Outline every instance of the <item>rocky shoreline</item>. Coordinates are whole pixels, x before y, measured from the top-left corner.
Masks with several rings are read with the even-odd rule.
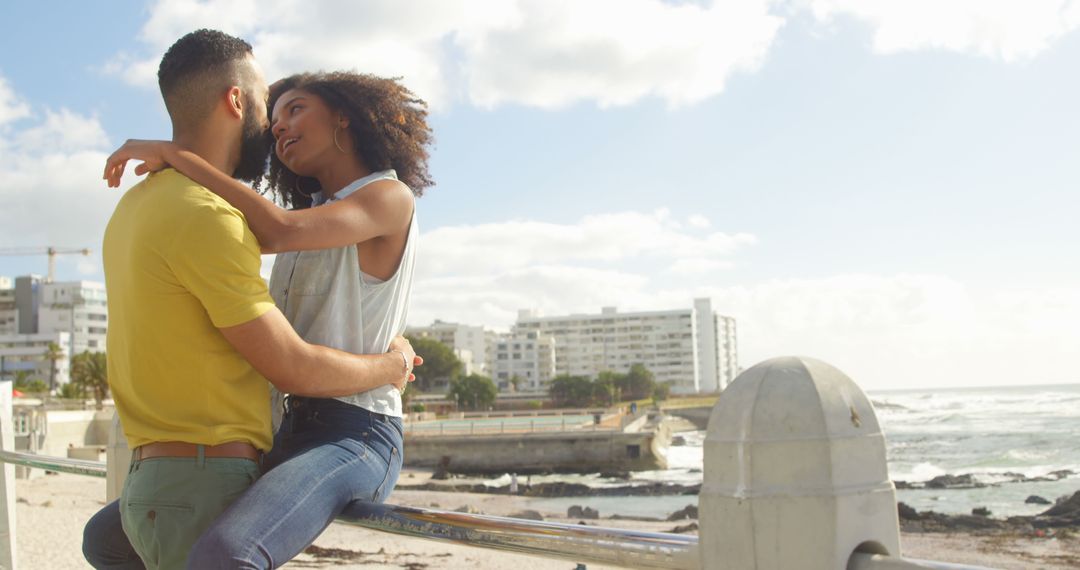
[[[919,511],[902,502],[897,504],[902,531],[913,533],[943,533],[956,532],[981,533],[1010,533],[1037,536],[1053,536],[1061,533],[1074,534],[1080,531],[1080,490],[1071,495],[1063,496],[1054,501],[1035,496],[1028,497],[1027,503],[1053,505],[1045,511],[1033,516],[1012,516],[1005,518],[995,518],[986,508],[975,508],[970,515],[945,514],[932,511]],[[517,496],[536,498],[614,496],[649,496],[674,495],[697,496],[701,486],[664,483],[654,483],[642,485],[625,485],[603,488],[591,487],[583,484],[556,482],[523,486],[518,489]],[[567,518],[586,520],[633,520],[657,522],[697,519],[697,506],[691,505],[665,518],[614,516],[602,517],[596,509],[575,505],[568,510]],[[510,495],[510,485],[495,487],[479,484],[455,484],[429,482],[419,485],[398,485],[399,490]],[[972,479],[970,475],[940,477],[915,487],[897,482],[897,488],[963,489],[988,486]],[[1057,481],[1076,474],[1070,471],[1053,472],[1049,477],[1030,478],[1022,477],[1010,482]],[[689,525],[675,527],[669,532],[685,532],[696,530],[696,522]]]
[[[1040,537],[1073,536],[1080,531],[1080,490],[1072,495],[1060,497],[1052,507],[1041,513],[1033,516],[1013,516],[1002,519],[993,517],[985,508],[976,508],[971,515],[952,515],[929,511],[919,512],[903,502],[897,503],[901,530],[908,533],[963,533],[980,534],[1003,533]],[[643,522],[665,522],[692,521],[688,524],[676,526],[666,532],[683,533],[697,530],[698,509],[696,505],[690,504],[665,518],[615,515],[604,516],[597,510],[586,506],[574,505],[567,509],[566,519],[583,521],[611,520],[615,521],[628,520]],[[535,520],[545,520],[540,513],[531,510],[517,513],[511,516]],[[484,514],[473,507],[463,507],[458,511],[479,514]]]
[[[906,532],[951,532],[1004,531],[1039,534],[1039,530],[1044,534],[1058,531],[1075,532],[1080,531],[1080,490],[1072,495],[1060,497],[1050,509],[1033,516],[1012,516],[1002,519],[992,517],[990,512],[984,508],[973,509],[972,515],[950,515],[929,511],[919,512],[904,503],[898,503],[898,511],[902,529]]]
[[[508,568],[519,570],[566,570],[567,562],[461,545],[445,541],[432,541],[364,529],[346,524],[332,524],[317,540],[313,548],[282,568],[308,569],[331,568],[336,570],[382,568],[408,568],[414,570],[492,570]],[[16,481],[17,494],[18,556],[22,567],[56,570],[80,570],[87,567],[81,552],[84,522],[102,507],[105,495],[105,480],[66,474],[52,476]],[[1080,531],[1062,527],[1031,530],[1017,525],[1018,531],[1000,530],[902,532],[901,541],[905,557],[995,568],[1038,568],[1042,570],[1073,570],[1080,567]],[[558,509],[539,508],[530,498],[509,494],[483,494],[425,491],[405,491],[399,485],[389,500],[392,504],[456,511],[483,512],[492,516],[541,517],[549,521],[613,527],[646,532],[696,533],[696,498],[688,496],[670,507],[678,512],[660,520],[621,516],[582,507],[571,514],[565,506]],[[407,471],[401,476],[404,481],[424,482],[429,473]],[[617,570],[612,566],[588,564],[589,570]],[[1069,512],[1079,499],[1074,499],[1060,510]],[[677,508],[688,503],[695,506],[684,509]],[[1052,522],[1049,515],[1038,522]]]
[[[987,483],[979,480],[980,474],[972,473],[957,475],[941,475],[924,482],[909,482],[895,479],[894,483],[897,489],[968,489],[988,487],[1014,483],[1055,482],[1076,475],[1075,471],[1066,469],[1052,472],[1045,476],[1029,477],[1020,473],[1009,472],[993,475],[1003,480]]]
[[[548,498],[559,497],[696,495],[700,492],[701,484],[686,485],[662,482],[604,487],[595,487],[579,483],[551,482],[519,486],[516,494],[528,497]],[[1016,483],[1053,482],[1059,481],[1079,474],[1070,470],[1058,470],[1041,477],[1028,477],[1019,473],[1005,473],[994,476],[1003,479],[990,483],[979,481],[980,474],[941,475],[925,482],[894,481],[897,490],[926,489],[953,490],[980,488]],[[510,485],[491,486],[480,483],[429,482],[417,485],[399,484],[397,488],[407,490],[447,491],[453,492],[499,494],[511,494]],[[1027,501],[1033,503],[1050,504],[1049,500],[1033,496]]]

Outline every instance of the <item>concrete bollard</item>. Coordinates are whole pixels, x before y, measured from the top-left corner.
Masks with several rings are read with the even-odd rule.
[[[842,570],[855,551],[900,556],[898,519],[894,487],[887,473],[885,440],[869,400],[852,380],[829,364],[805,357],[786,357],[767,360],[745,371],[723,392],[710,417],[704,448],[704,481],[699,498],[701,569],[706,570]]]
[[[9,569],[16,569],[17,561],[16,538],[16,521],[15,470],[13,465],[5,462],[0,467],[0,568]],[[7,451],[15,451],[14,440],[13,409],[13,382],[3,380],[0,384],[0,450]]]
[[[106,501],[110,502],[119,498],[122,491],[124,482],[130,465],[131,455],[119,418],[118,414],[114,413],[111,425],[109,429],[108,444],[106,451],[107,472],[106,477]]]

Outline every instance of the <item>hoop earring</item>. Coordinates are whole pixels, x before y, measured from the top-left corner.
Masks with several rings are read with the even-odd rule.
[[[338,141],[337,135],[341,127],[337,125],[333,134],[333,141],[337,149],[342,153],[346,152],[341,146]]]
[[[300,187],[300,179],[305,177],[297,175],[294,180],[294,190],[299,194],[308,198],[311,199],[313,194],[321,190],[321,186],[319,189],[309,193],[304,192]]]

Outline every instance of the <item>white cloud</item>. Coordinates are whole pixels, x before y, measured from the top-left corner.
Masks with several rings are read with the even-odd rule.
[[[549,264],[569,264],[585,262],[591,265],[659,259],[673,261],[684,258],[711,259],[730,255],[741,248],[757,242],[753,235],[743,233],[731,234],[715,232],[702,236],[693,235],[682,230],[665,209],[650,213],[624,212],[587,216],[572,225],[523,220],[467,226],[442,227],[424,234],[423,244],[425,261],[420,273],[425,276],[470,273],[484,273]]]
[[[1030,58],[1045,50],[1056,40],[1080,26],[1080,3],[1073,0],[951,0],[946,2],[930,0],[797,0],[797,4],[807,6],[818,20],[829,23],[845,16],[870,24],[874,31],[874,49],[882,54],[931,49],[979,55],[1007,61]]]
[[[43,121],[27,128],[16,130],[13,137],[14,146],[19,152],[36,155],[42,155],[48,153],[75,153],[88,149],[105,149],[108,145],[108,138],[104,129],[97,118],[83,116],[66,109],[56,112],[46,109]]]
[[[669,272],[680,275],[701,275],[713,273],[719,270],[731,269],[735,266],[732,262],[707,258],[686,258],[676,260],[668,269]]]
[[[715,288],[708,292],[721,312],[727,311],[738,319],[741,357],[745,366],[781,354],[801,354],[820,358],[839,366],[865,387],[944,386],[1076,382],[1080,376],[1060,363],[1071,361],[1080,338],[1074,323],[1080,318],[1080,291],[1007,291],[973,287],[942,275],[849,275],[813,280],[778,280],[747,287]]]
[[[157,62],[168,46],[185,33],[204,26],[222,30],[250,40],[270,79],[300,71],[323,69],[355,69],[380,75],[403,76],[405,83],[436,107],[461,98],[486,107],[507,103],[553,107],[591,100],[603,106],[628,104],[645,97],[658,97],[672,105],[693,103],[721,92],[729,75],[758,68],[783,20],[769,13],[769,0],[719,2],[714,5],[674,4],[660,0],[418,0],[404,3],[390,0],[376,0],[360,3],[333,1],[268,0],[264,2],[220,0],[160,0],[153,8],[139,36],[151,53],[143,59],[121,52],[101,67],[139,85],[153,85]]]
[[[18,97],[7,83],[6,79],[0,76],[0,126],[19,119],[30,116],[30,107]]]
[[[539,309],[550,314],[560,314],[574,312],[591,312],[615,299],[625,298],[626,292],[642,291],[647,288],[648,278],[631,272],[556,265],[543,265],[493,272],[477,272],[430,278],[418,278],[414,286],[409,323],[429,323],[437,318],[473,324],[481,324],[498,329],[506,329],[513,323],[519,309]],[[426,240],[420,244],[426,249]]]
[[[698,228],[707,228],[711,226],[711,222],[705,216],[698,214],[693,214],[688,219],[688,224],[693,227]]]
[[[646,97],[658,97],[672,105],[692,104],[722,92],[728,79],[733,73],[754,71],[761,65],[783,21],[769,12],[769,1],[715,2],[709,5],[667,3],[656,0],[597,0],[586,2],[571,0],[518,1],[518,17],[504,27],[482,30],[476,35],[460,35],[466,56],[465,73],[471,101],[487,107],[509,102],[547,108],[563,106],[580,101],[595,101],[601,106],[625,105]]]
[[[119,77],[128,84],[148,88],[157,86],[156,77],[160,55],[156,58],[141,59],[127,52],[120,52],[96,68],[101,74]]]
[[[422,234],[410,322],[420,324],[439,318],[506,328],[514,322],[519,309],[538,309],[553,314],[596,311],[599,306],[652,307],[669,299],[654,294],[669,281],[685,281],[685,276],[731,267],[730,258],[758,241],[752,234],[686,231],[665,208],[649,213],[627,211],[586,216],[574,223],[560,224],[530,220],[439,228]],[[680,305],[688,301],[681,293],[676,296]]]
[[[800,354],[820,358],[840,367],[864,387],[943,386],[1079,381],[1074,372],[1059,365],[1070,360],[1080,339],[1075,323],[1080,321],[1080,292],[1036,290],[1014,291],[976,288],[945,275],[843,275],[810,279],[781,279],[745,284],[728,284],[739,276],[731,270],[731,257],[755,241],[747,235],[744,242],[719,232],[700,238],[671,224],[669,215],[662,211],[650,214],[627,212],[591,216],[567,225],[527,221],[438,229],[424,234],[410,314],[411,324],[426,324],[437,318],[508,330],[520,309],[539,309],[545,314],[594,313],[604,306],[616,306],[622,311],[688,308],[696,297],[711,297],[718,312],[737,318],[741,359],[744,367],[777,355]]]
[[[101,178],[109,142],[104,130],[97,118],[84,116],[66,109],[31,109],[29,104],[22,103],[27,107],[22,116],[31,118],[11,124],[0,124],[0,148],[4,155],[4,168],[0,169],[0,188],[4,189],[5,208],[0,209],[0,245],[90,247],[96,255],[73,263],[75,270],[84,273],[95,270],[105,225],[122,191],[107,189]],[[0,76],[0,85],[6,84]]]
[[[92,253],[90,257],[86,257],[80,256],[78,260],[75,263],[77,272],[83,276],[97,276],[102,270],[100,252],[96,255]]]
[[[1080,0],[754,0],[687,2],[645,0],[369,0],[361,3],[335,0],[160,0],[153,6],[139,36],[147,49],[139,55],[122,51],[100,67],[135,84],[152,86],[159,58],[178,37],[201,26],[219,29],[249,39],[271,80],[294,72],[324,69],[350,69],[404,78],[405,83],[436,108],[463,100],[484,108],[513,103],[551,109],[585,101],[603,107],[631,104],[646,98],[657,98],[672,106],[688,105],[720,94],[733,74],[753,72],[760,68],[786,19],[806,11],[825,27],[854,20],[872,26],[875,51],[888,53],[923,50],[942,50],[1012,61],[1035,56],[1080,25]]]

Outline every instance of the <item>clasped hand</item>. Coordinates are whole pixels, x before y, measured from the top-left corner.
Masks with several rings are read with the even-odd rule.
[[[110,155],[107,160],[102,178],[107,181],[108,187],[118,187],[128,160],[143,161],[135,167],[134,172],[137,176],[161,170],[169,166],[167,157],[175,144],[169,141],[128,139],[125,143]]]
[[[424,361],[422,357],[416,354],[414,349],[408,339],[402,336],[397,336],[391,341],[388,352],[399,351],[405,355],[406,364],[406,372],[400,381],[392,384],[403,391],[407,383],[415,380],[414,367],[422,365]]]

